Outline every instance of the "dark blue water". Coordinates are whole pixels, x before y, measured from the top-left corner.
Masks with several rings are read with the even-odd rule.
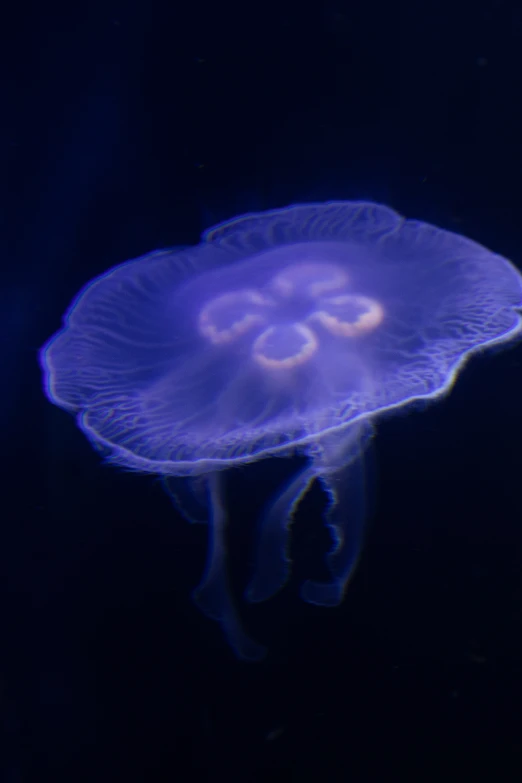
[[[113,264],[160,247],[195,243],[205,227],[239,213],[302,201],[361,198],[386,202],[405,214],[467,235],[522,265],[521,220],[522,16],[515,3],[482,2],[466,8],[448,2],[302,5],[283,1],[266,5],[147,3],[91,3],[88,8],[16,10],[1,35],[4,58],[0,157],[1,341],[2,360],[0,554],[0,653],[1,781],[165,781],[221,777],[245,780],[279,772],[293,778],[339,780],[468,779],[506,767],[514,780],[522,770],[522,527],[521,522],[522,346],[476,358],[466,367],[449,398],[422,411],[391,417],[377,426],[374,513],[362,559],[343,606],[329,611],[300,602],[299,585],[322,568],[316,552],[329,543],[315,522],[325,500],[315,490],[301,508],[293,542],[296,565],[290,586],[272,601],[242,610],[248,631],[271,649],[265,664],[238,664],[215,625],[199,614],[189,599],[205,562],[205,527],[188,525],[176,514],[157,480],[106,468],[67,415],[48,404],[41,391],[36,351],[60,323],[60,316],[81,286]],[[238,596],[252,573],[252,524],[267,494],[296,466],[278,459],[230,475],[232,576]]]

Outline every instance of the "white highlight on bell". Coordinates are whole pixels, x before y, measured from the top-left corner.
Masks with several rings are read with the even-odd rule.
[[[316,310],[308,316],[307,321],[317,321],[336,336],[353,337],[371,331],[382,323],[384,316],[384,310],[378,301],[362,295],[345,294],[322,300],[324,306],[330,305],[334,308],[352,304],[366,308],[354,321],[347,321],[325,310]]]
[[[310,262],[290,265],[272,279],[272,285],[281,296],[290,297],[295,293],[297,288],[304,288],[306,294],[314,298],[343,287],[348,281],[348,277],[344,270],[336,265]],[[307,277],[313,278],[310,282],[306,282]]]
[[[263,332],[254,342],[252,350],[253,357],[258,364],[265,369],[278,370],[287,370],[301,365],[307,362],[317,350],[319,344],[316,336],[312,330],[302,323],[294,323],[293,327],[305,340],[303,346],[297,353],[283,359],[274,359],[269,357],[263,352],[267,345],[267,343],[277,330],[277,327],[270,327]]]
[[[269,306],[272,302],[256,290],[250,289],[246,289],[238,291],[226,293],[208,302],[199,314],[199,329],[202,335],[209,339],[212,343],[217,345],[229,343],[248,331],[255,325],[263,325],[267,320],[259,313],[245,312],[242,318],[235,321],[226,329],[219,329],[214,322],[217,310],[243,303],[256,306]]]

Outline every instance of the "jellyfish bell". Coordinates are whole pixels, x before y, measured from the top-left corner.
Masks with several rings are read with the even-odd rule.
[[[271,279],[270,284],[277,293],[285,298],[299,295],[304,296],[313,300],[322,294],[344,288],[348,280],[347,271],[337,264],[328,263],[321,259],[322,252],[328,257],[328,252],[318,248],[315,252],[312,260],[307,260],[308,253],[300,247],[293,245],[292,254],[296,259],[305,256],[303,260],[286,267]]]
[[[380,415],[448,392],[465,360],[478,350],[515,339],[521,334],[522,276],[510,262],[466,238],[420,222],[406,220],[387,207],[369,203],[341,202],[305,205],[240,217],[208,231],[196,247],[159,251],[114,268],[85,288],[73,303],[60,330],[40,352],[46,392],[53,403],[76,414],[78,425],[112,463],[132,470],[160,474],[180,510],[192,521],[208,521],[210,538],[207,568],[194,598],[204,613],[218,621],[239,658],[258,660],[265,650],[244,632],[227,579],[225,535],[227,505],[222,476],[228,468],[275,455],[305,454],[308,463],[272,499],[267,498],[257,531],[256,565],[245,597],[255,603],[276,594],[290,577],[289,528],[299,504],[316,480],[329,498],[324,517],[334,544],[326,556],[330,582],[305,581],[301,594],[306,601],[327,606],[340,604],[359,556],[368,506],[365,465],[375,422]]]

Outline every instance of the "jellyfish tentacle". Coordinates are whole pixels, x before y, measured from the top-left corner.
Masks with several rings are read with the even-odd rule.
[[[199,475],[195,477],[164,476],[162,480],[163,487],[169,496],[172,503],[181,515],[191,524],[208,524],[209,519],[207,482],[204,476]]]
[[[316,471],[314,465],[308,465],[291,480],[281,494],[268,506],[263,515],[259,529],[259,537],[256,551],[257,559],[254,575],[245,593],[245,598],[252,603],[262,602],[273,596],[284,587],[290,576],[289,539],[290,527],[299,504],[306,494],[316,477]]]
[[[334,545],[326,557],[332,577],[332,582],[319,583],[309,580],[303,584],[301,595],[309,603],[330,606],[341,604],[349,580],[356,566],[361,549],[364,527],[368,512],[365,459],[373,431],[371,424],[366,420],[339,432],[327,435],[310,450],[311,463],[296,475],[266,509],[261,521],[257,551],[257,560],[254,575],[245,593],[246,599],[251,602],[261,602],[273,596],[284,587],[290,576],[289,540],[290,528],[298,506],[317,477],[331,500],[325,515],[325,523],[331,531]]]
[[[336,606],[342,603],[347,586],[355,570],[361,552],[364,534],[365,523],[369,515],[370,496],[368,490],[368,449],[373,432],[370,422],[364,421],[351,426],[342,436],[335,434],[335,440],[321,444],[314,458],[318,477],[330,500],[325,516],[325,523],[331,531],[334,544],[326,559],[332,578],[332,582],[305,581],[301,589],[301,598],[310,603],[325,606]]]
[[[210,506],[209,513],[209,546],[207,564],[202,582],[193,592],[193,599],[200,610],[208,617],[219,623],[226,638],[238,657],[246,660],[259,661],[266,655],[266,649],[250,638],[243,629],[232,597],[227,574],[225,532],[227,517],[221,498],[221,481],[218,473],[213,473],[208,477]]]

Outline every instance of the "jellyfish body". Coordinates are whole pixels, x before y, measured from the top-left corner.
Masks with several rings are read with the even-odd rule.
[[[510,262],[464,237],[403,218],[389,208],[369,203],[334,203],[303,205],[238,218],[207,231],[199,245],[188,249],[159,251],[116,267],[83,289],[65,316],[63,329],[42,348],[41,359],[49,400],[76,414],[79,427],[113,463],[135,470],[161,474],[187,517],[210,522],[209,557],[205,576],[194,597],[204,613],[218,621],[235,652],[242,658],[259,659],[265,651],[243,631],[227,581],[224,533],[227,515],[221,479],[224,469],[273,455],[307,454],[309,464],[267,505],[261,517],[255,573],[245,595],[249,601],[262,601],[279,591],[289,577],[288,528],[298,505],[315,479],[319,481],[330,499],[324,518],[332,533],[333,547],[327,556],[332,580],[328,583],[306,582],[301,590],[304,600],[321,605],[339,605],[359,555],[365,518],[364,457],[377,415],[420,399],[436,398],[449,390],[466,358],[477,350],[515,338],[521,331],[522,278]],[[191,485],[189,493],[180,490],[180,476]]]

